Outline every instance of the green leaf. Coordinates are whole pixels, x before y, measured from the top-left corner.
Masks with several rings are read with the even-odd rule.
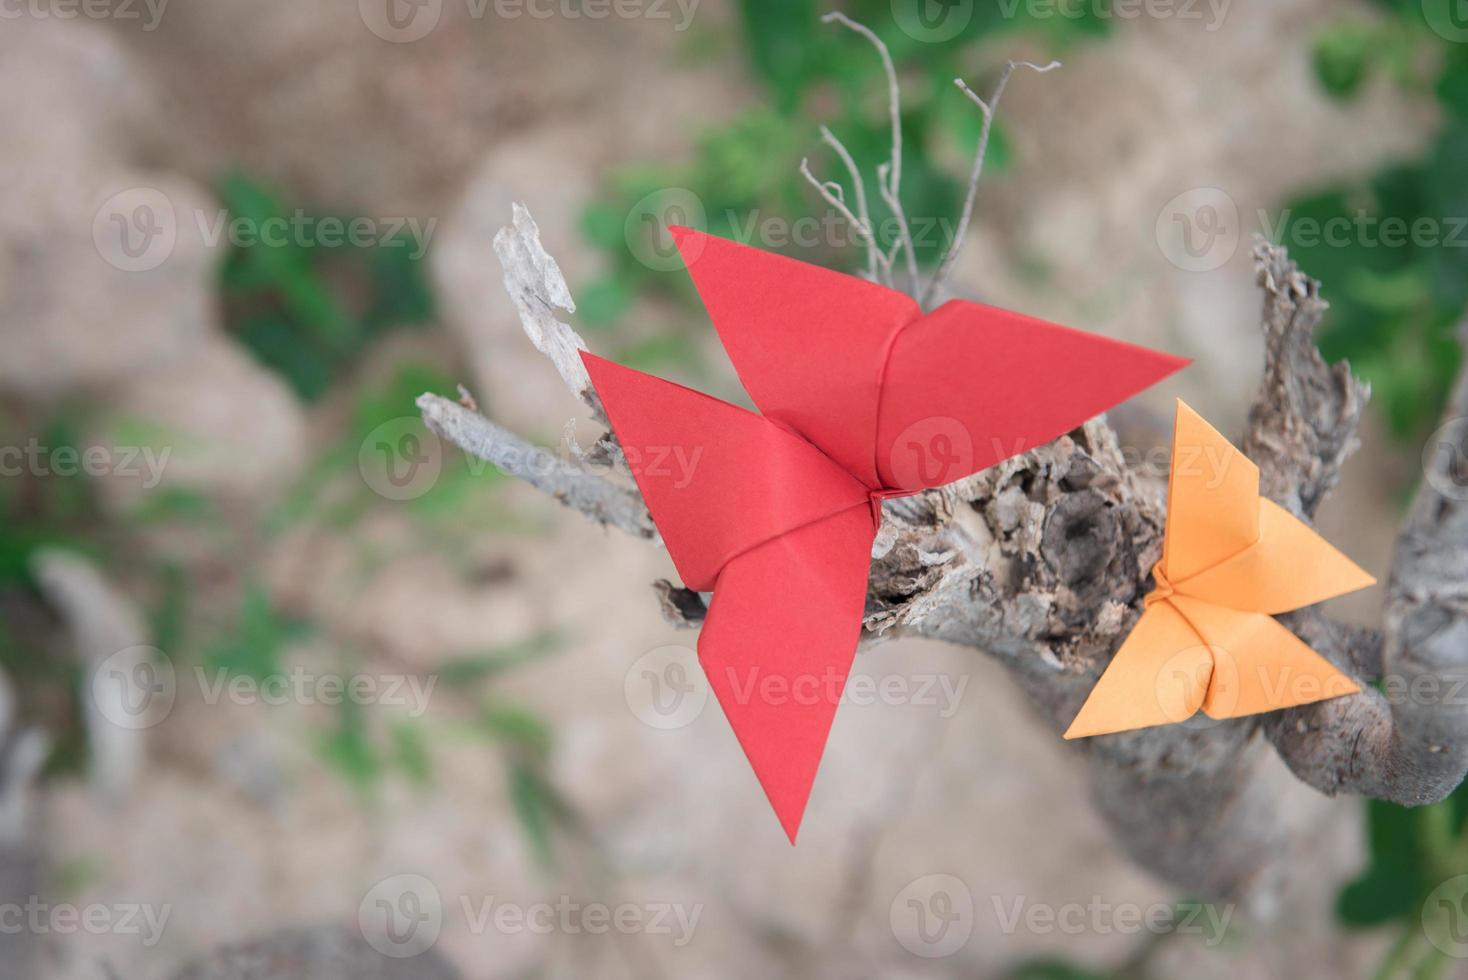
[[[402,721],[393,727],[392,735],[397,761],[411,782],[420,786],[427,786],[433,782],[433,767],[427,744],[419,726],[409,721]]]
[[[1107,980],[1107,974],[1094,971],[1068,961],[1054,958],[1040,958],[1022,963],[1006,974],[1007,980]]]
[[[1435,868],[1422,832],[1423,826],[1442,815],[1438,808],[1448,811],[1447,827],[1461,838],[1468,804],[1468,789],[1460,785],[1448,799],[1432,807],[1408,808],[1376,800],[1366,801],[1369,857],[1367,866],[1357,878],[1342,888],[1337,897],[1336,916],[1348,928],[1364,928],[1418,915],[1422,901],[1434,885],[1450,874],[1463,873],[1467,868]]]
[[[552,739],[551,731],[547,723],[527,709],[512,705],[492,704],[482,708],[478,718],[481,728],[492,738],[508,747],[529,757],[543,758],[549,751]]]
[[[552,843],[552,832],[556,806],[551,791],[538,771],[525,764],[514,764],[509,773],[509,791],[516,816],[529,841],[538,861],[546,868],[554,864],[554,851]]]
[[[740,7],[749,60],[757,75],[770,87],[773,100],[781,111],[788,113],[797,108],[811,69],[811,52],[817,45],[818,10],[814,0],[742,0]]]
[[[376,751],[368,740],[362,706],[349,698],[343,700],[338,711],[338,723],[334,729],[318,740],[318,751],[325,763],[337,771],[360,790],[370,787],[381,776],[382,764]]]
[[[447,660],[438,670],[441,681],[450,686],[463,686],[489,679],[522,665],[540,660],[562,648],[564,640],[556,632],[544,632],[524,642],[480,653],[464,655]]]
[[[256,581],[245,586],[237,627],[206,648],[204,656],[206,667],[212,670],[224,670],[231,676],[245,676],[261,681],[280,675],[282,671],[281,656],[284,647],[308,633],[306,623],[278,616],[262,586]]]
[[[1336,99],[1345,100],[1357,93],[1372,67],[1372,56],[1379,43],[1378,33],[1372,26],[1352,21],[1342,21],[1331,26],[1316,36],[1312,52],[1312,60],[1317,78],[1327,93]]]
[[[577,314],[582,322],[591,327],[604,326],[617,320],[625,314],[633,299],[633,291],[625,279],[615,275],[611,275],[593,281],[581,288],[577,301]]]

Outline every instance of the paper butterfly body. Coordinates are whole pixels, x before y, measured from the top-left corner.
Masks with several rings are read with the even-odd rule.
[[[988,307],[954,300],[926,316],[910,297],[873,283],[701,233],[674,228],[674,239],[726,350],[761,415],[583,352],[584,361],[671,558],[689,589],[715,592],[698,643],[700,664],[785,831],[793,843],[859,637],[880,500],[946,484],[1055,438],[1180,368],[1187,361]]]
[[[1144,613],[1096,685],[1064,737],[1070,739],[1188,720],[1200,709],[1214,719],[1237,717],[1354,693],[1360,687],[1271,617],[1375,584],[1374,580],[1301,521],[1259,494],[1259,469],[1182,401],[1177,407],[1163,555],[1154,572],[1158,587],[1146,597]]]

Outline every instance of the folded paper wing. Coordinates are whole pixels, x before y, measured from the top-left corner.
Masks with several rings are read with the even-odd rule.
[[[690,589],[709,592],[725,563],[734,556],[793,529],[868,502],[868,489],[810,444],[766,418],[691,389],[583,352],[582,359],[604,404],[630,468],[681,577]]]
[[[1213,669],[1212,653],[1179,611],[1166,602],[1149,606],[1097,683],[1064,736],[1070,739],[1180,722],[1189,719],[1204,705]]]
[[[767,419],[692,390],[584,353],[583,358],[651,513],[686,584],[715,594],[698,642],[699,660],[734,732],[788,836],[793,843],[859,639],[875,527],[867,489],[810,444]]]
[[[876,284],[688,229],[672,228],[680,253],[746,389],[764,415],[759,415],[584,353],[583,359],[675,565],[689,588],[715,592],[699,642],[699,661],[785,831],[794,840],[859,637],[874,528],[873,499],[948,483],[1055,437],[1183,366],[1185,361],[1000,310],[955,301],[926,317],[910,297]]]
[[[874,463],[873,437],[877,427],[878,391],[888,346],[903,326],[921,316],[919,304],[902,293],[859,278],[693,230],[670,228],[697,290],[746,391],[765,415],[790,425],[871,488],[879,485]]]
[[[877,435],[877,464],[883,486],[912,492],[949,483],[1052,440],[1179,370],[1188,360],[1054,324],[1006,310],[954,300],[908,326],[896,337],[885,373]]]
[[[691,276],[747,391],[765,415],[790,425],[871,488],[914,491],[950,483],[1055,438],[1185,366],[1186,360],[996,308],[955,300],[926,316],[911,298],[881,285],[689,229],[672,229]]]
[[[1200,709],[1213,718],[1239,717],[1358,692],[1358,685],[1271,617],[1371,585],[1375,581],[1300,520],[1259,495],[1259,470],[1185,404],[1178,402],[1164,552],[1158,569],[1159,585],[1137,625],[1108,666],[1066,734],[1068,739],[1177,722]],[[1206,681],[1202,692],[1178,680],[1178,670],[1200,670]]]
[[[765,543],[731,561],[720,576],[698,644],[701,665],[788,838],[794,842],[859,640],[869,572],[873,529],[871,511],[863,505],[810,524]]]

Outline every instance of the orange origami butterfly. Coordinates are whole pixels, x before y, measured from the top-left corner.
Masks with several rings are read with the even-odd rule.
[[[1201,709],[1213,719],[1238,717],[1355,693],[1359,686],[1271,617],[1369,586],[1376,581],[1288,511],[1259,495],[1259,469],[1181,400],[1177,407],[1163,555],[1153,572],[1157,588],[1145,598],[1145,612],[1096,685],[1065,735],[1069,739],[1185,721]]]

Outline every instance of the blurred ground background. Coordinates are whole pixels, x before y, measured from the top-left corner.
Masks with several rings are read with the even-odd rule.
[[[1141,930],[1128,915],[1187,901],[1112,849],[1067,746],[1035,723],[999,668],[973,652],[903,641],[861,654],[859,673],[901,680],[910,696],[841,710],[796,850],[786,844],[716,707],[659,715],[655,682],[690,657],[694,638],[664,625],[648,584],[673,572],[665,554],[601,529],[432,440],[416,421],[413,397],[464,383],[491,417],[553,447],[580,409],[520,331],[490,244],[516,200],[527,204],[578,298],[577,325],[596,351],[730,397],[738,390],[682,274],[662,264],[643,220],[696,214],[711,230],[779,248],[792,219],[825,211],[795,173],[800,159],[840,177],[815,128],[828,121],[864,165],[885,154],[883,85],[874,52],[804,2],[536,3],[214,0],[82,5],[27,0],[0,17],[0,447],[0,557],[0,659],[13,694],[3,792],[27,808],[0,843],[0,903],[42,903],[41,926],[0,927],[3,976],[160,980],[242,942],[287,970],[283,931],[342,929],[404,974],[313,968],[301,976],[542,976],[1366,977],[1410,946],[1427,881],[1407,811],[1324,799],[1268,767],[1299,840],[1257,902],[1228,912],[1229,926]],[[1162,441],[1170,398],[1182,394],[1225,431],[1238,431],[1261,368],[1250,235],[1286,241],[1335,303],[1325,347],[1356,362],[1377,388],[1365,445],[1320,521],[1327,536],[1379,576],[1457,355],[1448,332],[1468,301],[1468,25],[1447,4],[1242,0],[1198,3],[850,3],[894,49],[906,91],[908,212],[933,225],[954,219],[980,117],[950,84],[960,73],[985,93],[1006,57],[1061,58],[1063,71],[1014,77],[954,288],[962,294],[1196,358],[1195,366],[1138,401]],[[1428,220],[1437,237],[1390,245],[1362,230],[1360,215]],[[795,254],[851,268],[856,252],[823,233]],[[156,936],[118,925],[128,908],[168,913]],[[597,932],[585,910],[597,902],[642,924]],[[376,693],[331,705],[322,685],[355,677]],[[1340,240],[1312,244],[1309,222],[1351,221]],[[1376,589],[1342,604],[1342,615],[1374,621]],[[52,911],[98,910],[98,928],[66,928]],[[119,713],[140,677],[152,714]],[[540,929],[539,903],[580,909]],[[1453,976],[1463,961],[1436,955],[1430,969]]]

